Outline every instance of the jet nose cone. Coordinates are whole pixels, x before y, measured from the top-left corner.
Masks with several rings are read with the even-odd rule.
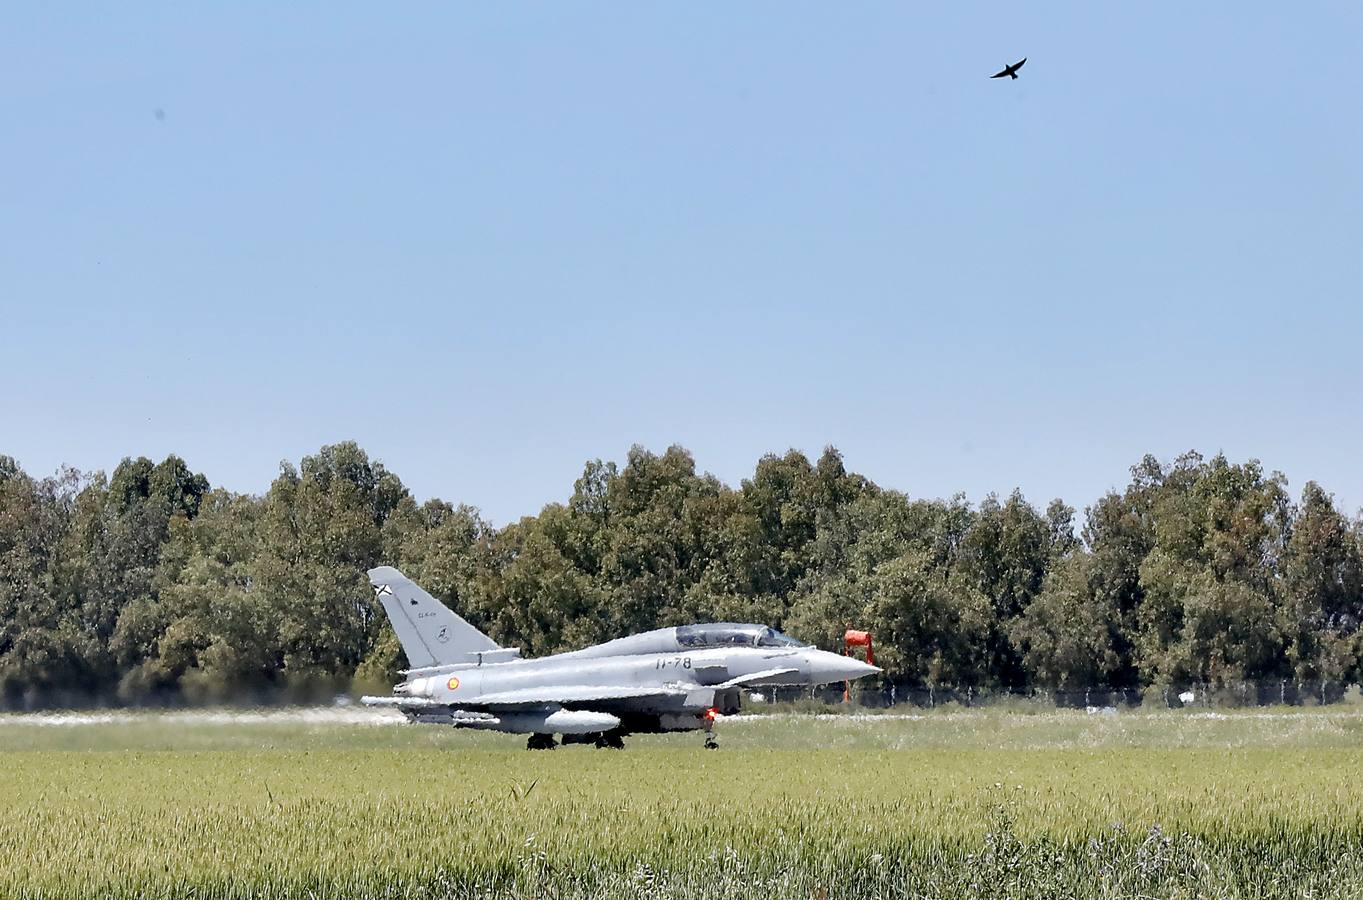
[[[850,657],[824,651],[817,651],[817,655],[810,661],[811,683],[820,684],[853,680],[881,672],[880,668]]]
[[[861,675],[867,675],[878,674],[882,672],[883,668],[870,664],[853,660],[861,667],[860,672],[861,674],[853,677],[861,677]]]
[[[846,657],[841,680],[851,680],[870,675],[876,674],[883,671],[880,667],[868,664],[850,657]]]

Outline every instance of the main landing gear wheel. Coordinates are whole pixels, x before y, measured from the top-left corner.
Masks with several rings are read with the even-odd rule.
[[[598,749],[624,749],[624,735],[617,731],[603,732],[596,740],[595,745]]]
[[[529,736],[527,743],[527,750],[551,750],[556,747],[556,743],[552,734],[546,734],[534,733]]]

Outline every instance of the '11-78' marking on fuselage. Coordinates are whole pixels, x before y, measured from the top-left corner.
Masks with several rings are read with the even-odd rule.
[[[658,659],[655,664],[655,669],[678,668],[690,669],[692,665],[691,657],[678,657],[671,659]]]

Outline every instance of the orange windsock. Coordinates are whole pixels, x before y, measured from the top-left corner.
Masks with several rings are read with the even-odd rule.
[[[844,636],[845,654],[854,646],[861,646],[866,648],[866,660],[868,664],[874,665],[874,658],[871,634],[867,631],[847,629]]]

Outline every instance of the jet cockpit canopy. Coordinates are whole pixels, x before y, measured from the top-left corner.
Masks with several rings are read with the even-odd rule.
[[[654,653],[673,653],[684,650],[696,650],[731,647],[790,648],[802,648],[808,645],[765,625],[740,623],[709,623],[664,628],[616,639],[597,645],[558,655],[563,658],[595,658],[622,655]]]
[[[778,648],[787,647],[792,648],[809,646],[768,626],[752,624],[728,623],[703,624],[680,626],[676,627],[676,638],[680,647],[690,649],[735,646],[752,646]]]

